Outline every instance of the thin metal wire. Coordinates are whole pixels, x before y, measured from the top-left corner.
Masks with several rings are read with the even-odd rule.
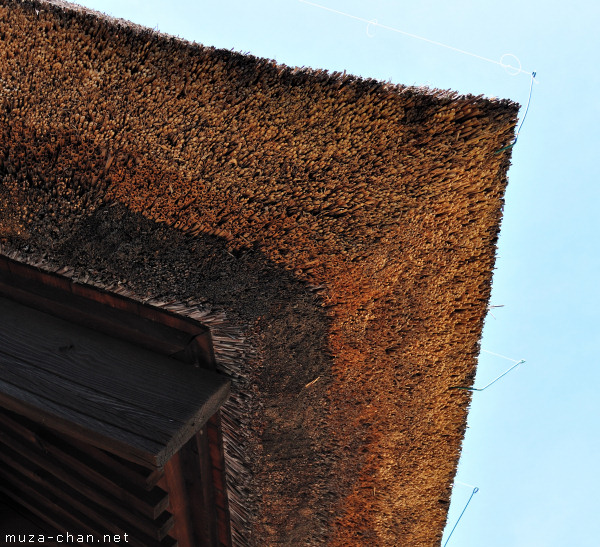
[[[536,74],[536,72],[532,72],[531,75],[531,80],[529,93],[528,100],[525,112],[520,124],[517,130],[515,138],[514,144],[516,144],[520,131],[527,116],[527,115],[530,105],[532,94],[533,84],[535,80]]]
[[[535,77],[537,73],[532,71],[531,76],[531,83],[529,86],[529,97],[527,100],[527,107],[525,110],[525,114],[523,114],[523,119],[522,119],[520,124],[519,125],[519,129],[517,129],[517,137],[518,139],[519,135],[519,131],[521,131],[521,127],[523,127],[523,123],[525,122],[525,118],[527,117],[527,112],[529,112],[529,106],[531,102],[531,94],[533,90],[533,83],[535,79]],[[515,138],[515,142],[518,140],[516,139]]]
[[[482,388],[478,388],[462,386],[453,386],[449,389],[457,389],[471,391],[483,391],[495,383],[510,372],[515,368],[526,361],[524,360],[520,360],[515,364],[495,379]]]
[[[505,356],[500,354],[483,349],[481,351],[486,353],[500,357],[513,362],[515,363],[519,362],[519,361]]]
[[[474,495],[479,491],[479,487],[473,487],[473,489],[469,498],[459,517],[458,518],[451,531],[445,542],[443,547],[446,547],[452,535],[461,519],[464,514]]]
[[[517,142],[520,132],[530,107],[533,86],[536,76],[536,72],[531,72],[531,78],[529,94],[526,109],[523,117],[520,123],[516,132],[515,137],[512,143],[502,148],[495,152],[496,155],[515,146]]]
[[[299,2],[307,4],[320,9],[341,15],[345,17],[363,22],[367,24],[367,34],[372,37],[368,32],[370,26],[378,27],[413,38],[435,45],[466,55],[473,57],[486,62],[498,65],[505,69],[510,69],[514,71],[510,73],[514,75],[521,73],[531,74],[531,72],[521,69],[520,62],[513,54],[508,54],[516,59],[519,63],[519,67],[512,66],[502,62],[502,60],[507,54],[503,55],[500,61],[495,60],[455,47],[414,34],[386,25],[378,23],[376,19],[371,20],[360,17],[306,0],[299,0]]]
[[[454,485],[460,485],[465,486],[472,489],[478,488],[476,486],[466,483],[463,482],[458,480],[454,480]]]

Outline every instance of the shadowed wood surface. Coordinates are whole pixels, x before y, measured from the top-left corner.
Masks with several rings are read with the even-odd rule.
[[[17,505],[8,497],[0,493],[0,540],[5,534],[20,533],[38,533],[49,532],[48,526],[29,511],[22,507]]]
[[[209,330],[198,322],[187,320],[107,291],[80,283],[75,283],[66,277],[23,266],[16,262],[0,258],[0,294],[18,302],[61,318],[174,358],[203,368],[214,369],[214,358]]]
[[[99,447],[107,449],[126,459],[160,466],[198,431],[228,396],[228,381],[216,374],[192,367],[32,309],[0,297],[0,400],[4,406]]]
[[[169,494],[157,486],[145,490],[135,485],[153,473],[141,466],[130,464],[128,468],[115,456],[105,453],[105,457],[98,458],[98,453],[87,457],[78,448],[79,443],[65,436],[61,436],[26,418],[2,409],[0,413],[0,491],[41,519],[44,523],[64,533],[91,533],[100,538],[105,533],[123,536],[126,532],[129,537],[128,543],[142,547],[171,547],[177,542],[168,535],[176,518],[168,510]],[[132,473],[137,473],[140,477],[132,480]]]

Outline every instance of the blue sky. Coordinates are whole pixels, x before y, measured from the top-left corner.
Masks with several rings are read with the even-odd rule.
[[[297,0],[222,1],[86,0],[78,3],[196,42],[271,58],[285,64],[341,71],[409,85],[420,85],[512,99],[526,104],[531,79],[526,72],[512,76],[500,65],[401,34],[394,29],[417,35],[499,62],[505,53],[504,61],[538,73],[530,109],[513,154],[492,293],[493,316],[487,318],[481,348],[526,362],[484,392],[474,393],[457,480],[479,488],[447,546],[454,547],[595,547],[600,544],[600,520],[597,515],[600,474],[596,468],[600,457],[600,373],[598,362],[600,299],[598,285],[600,265],[600,200],[598,162],[600,109],[598,68],[600,5],[587,1],[516,1],[492,2],[428,0],[423,2],[314,0],[313,5]],[[482,352],[475,386],[483,386],[510,367],[510,361]],[[473,489],[456,483],[446,537]],[[325,7],[356,17],[327,11]]]

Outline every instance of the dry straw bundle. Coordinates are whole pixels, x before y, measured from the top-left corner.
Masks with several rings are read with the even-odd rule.
[[[0,233],[6,254],[85,278],[201,319],[212,328],[220,368],[236,381],[223,415],[234,542],[238,545],[432,545],[441,539],[470,396],[447,388],[471,383],[490,287],[510,153],[494,154],[512,141],[518,108],[514,103],[399,86],[319,71],[289,69],[267,60],[192,44],[58,3],[0,1]]]

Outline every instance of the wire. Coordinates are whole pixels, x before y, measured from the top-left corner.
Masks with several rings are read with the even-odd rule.
[[[515,146],[517,142],[520,132],[526,117],[529,110],[532,94],[533,84],[536,76],[536,72],[531,72],[531,80],[529,94],[526,109],[523,117],[519,125],[514,139],[512,143],[502,148],[495,152],[496,155]]]
[[[306,0],[300,0],[298,1],[318,8],[327,11],[349,18],[363,22],[367,24],[367,34],[370,38],[375,35],[369,34],[369,26],[378,27],[413,38],[454,51],[466,55],[479,59],[486,62],[498,65],[506,70],[511,69],[510,74],[515,75],[520,73],[531,74],[521,68],[521,64],[517,57],[511,54],[504,54],[499,62],[483,56],[436,41],[386,25],[378,23],[376,19],[370,20],[341,11]],[[519,65],[518,67],[509,65],[501,60],[508,55],[515,58]]]
[[[520,124],[517,130],[515,139],[514,144],[516,144],[521,128],[527,116],[527,115],[530,105],[532,94],[533,84],[536,76],[536,72],[532,72],[531,75],[531,80],[529,93],[528,100],[525,112]]]
[[[458,389],[472,391],[483,391],[499,380],[506,375],[515,368],[521,364],[526,362],[524,360],[520,360],[506,371],[495,379],[482,388],[478,388],[462,386],[453,386],[449,389]]]
[[[459,485],[465,486],[472,489],[478,488],[476,486],[466,483],[463,482],[458,480],[454,480],[454,486]]]
[[[520,74],[530,74],[531,80],[529,95],[525,112],[512,143],[496,151],[495,154],[499,154],[514,147],[517,142],[519,134],[528,112],[531,100],[533,85],[536,76],[536,72],[530,72],[522,69],[521,61],[513,54],[506,53],[497,61],[450,45],[379,23],[376,19],[370,20],[338,10],[307,0],[298,0],[299,2],[355,20],[360,21],[367,24],[367,34],[371,39],[374,35],[369,32],[370,26],[378,27],[422,41],[457,52],[490,63],[500,66],[506,70],[509,74],[514,76]],[[519,66],[513,66],[503,60],[512,57]]]
[[[516,363],[503,373],[482,388],[478,388],[463,386],[452,386],[448,389],[457,389],[471,391],[483,391],[499,380],[506,375],[515,368],[522,364],[526,361],[522,359],[518,361],[500,354],[483,349],[481,351]]]
[[[500,357],[513,362],[515,363],[520,362],[520,361],[513,359],[497,353],[483,349],[481,351],[492,355]]]
[[[443,547],[446,547],[452,535],[461,519],[465,512],[473,497],[479,490],[479,488],[478,487],[474,487],[470,496],[466,504],[457,520],[445,542]]]

